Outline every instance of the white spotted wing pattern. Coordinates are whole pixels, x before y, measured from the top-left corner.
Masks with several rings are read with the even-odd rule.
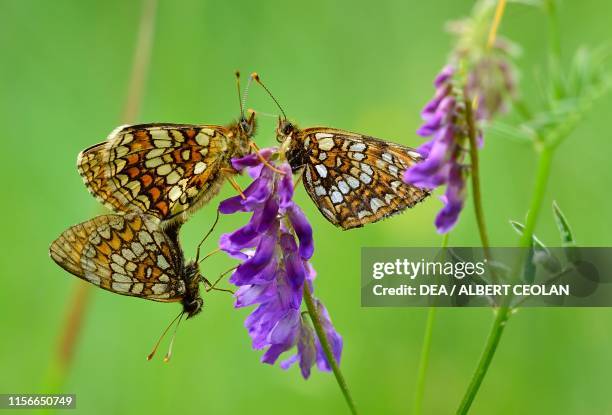
[[[182,302],[185,310],[190,316],[198,312],[202,303],[199,292],[200,273],[197,265],[192,262],[186,264],[178,240],[178,228],[174,226],[161,229],[159,219],[154,216],[134,212],[123,215],[103,215],[73,226],[62,233],[50,246],[50,255],[55,262],[67,271],[80,278],[103,289],[123,295],[134,296],[156,301],[169,302]]]
[[[303,169],[302,177],[305,189],[325,218],[335,225],[345,229],[351,229],[381,220],[415,205],[429,195],[428,191],[402,182],[403,173],[410,166],[422,160],[421,156],[413,149],[372,137],[337,129],[322,127],[314,127],[301,130],[286,121],[280,121],[277,131],[278,138],[283,144],[286,156],[294,172]]]
[[[218,191],[226,176],[237,173],[231,166],[231,158],[243,156],[250,152],[250,138],[254,131],[255,122],[253,116],[248,120],[228,126],[177,124],[145,124],[120,127],[111,132],[106,141],[88,148],[79,154],[77,162],[78,169],[88,190],[108,208],[117,212],[136,211],[153,215],[170,223],[175,221],[184,222],[189,214],[211,199]]]

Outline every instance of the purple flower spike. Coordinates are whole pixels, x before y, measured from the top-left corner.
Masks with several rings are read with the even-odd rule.
[[[235,307],[258,306],[244,321],[254,349],[265,349],[261,361],[268,364],[275,364],[281,354],[297,347],[297,354],[280,363],[284,370],[298,361],[303,378],[308,378],[315,363],[320,370],[331,370],[311,324],[301,311],[304,286],[306,282],[311,289],[315,273],[308,261],[314,253],[314,245],[312,228],[303,212],[293,201],[294,191],[290,166],[286,163],[275,165],[271,158],[277,149],[263,149],[260,153],[267,162],[285,174],[279,173],[270,168],[255,154],[231,161],[236,170],[247,169],[254,180],[244,192],[244,197],[238,196],[223,200],[218,208],[221,213],[251,212],[252,216],[248,223],[235,231],[221,236],[220,247],[230,255],[242,261],[230,278],[230,282],[237,286]],[[342,349],[342,339],[333,327],[327,311],[319,300],[315,299],[325,331],[332,347],[335,359],[339,362]]]
[[[456,36],[456,44],[450,56],[449,63],[437,75],[433,83],[435,90],[434,96],[421,111],[422,124],[416,133],[429,139],[416,150],[426,159],[409,167],[403,178],[404,182],[419,187],[431,189],[446,185],[445,196],[440,198],[444,204],[434,222],[439,233],[447,233],[455,226],[464,207],[466,180],[470,168],[466,164],[466,155],[471,146],[469,138],[475,138],[477,150],[484,146],[482,127],[507,110],[517,97],[517,75],[513,61],[520,49],[511,42],[497,34],[494,43],[482,36],[488,33],[479,29],[490,24],[489,19],[495,8],[495,2],[477,2],[471,17],[448,24],[448,30]],[[456,72],[460,66],[461,73]],[[476,137],[470,137],[474,132]]]
[[[435,96],[425,107],[422,113],[422,117],[425,122],[416,132],[420,135],[433,138],[419,147],[419,152],[424,155],[425,160],[410,167],[404,174],[404,181],[415,186],[431,189],[444,185],[448,186],[443,201],[445,205],[436,218],[434,223],[439,233],[445,233],[451,230],[456,223],[464,204],[465,192],[464,166],[460,163],[464,157],[464,152],[460,142],[468,136],[465,126],[464,112],[460,102],[454,94],[452,84],[454,73],[452,66],[446,66],[436,78],[435,82],[436,92]],[[479,131],[478,143],[482,147],[482,136]]]

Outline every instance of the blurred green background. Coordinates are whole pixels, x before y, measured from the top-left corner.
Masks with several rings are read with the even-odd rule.
[[[140,1],[0,1],[0,122],[2,126],[1,174],[5,178],[1,210],[0,393],[43,393],[59,380],[54,372],[60,334],[79,280],[58,268],[47,255],[48,246],[65,228],[103,212],[87,192],[74,166],[78,151],[104,139],[119,122],[125,99],[141,7]],[[279,2],[163,1],[159,4],[151,66],[138,122],[227,123],[239,115],[232,71],[258,71],[292,118],[302,126],[319,124],[363,132],[416,147],[422,140],[415,134],[421,108],[433,93],[432,79],[444,63],[452,42],[443,29],[445,21],[469,15],[472,1],[324,1]],[[205,312],[179,329],[172,363],[162,364],[163,351],[150,363],[144,358],[179,307],[123,297],[95,289],[86,310],[73,361],[60,390],[78,395],[78,413],[198,413],[215,414],[258,413],[277,414],[348,413],[333,376],[318,372],[305,382],[294,367],[287,372],[259,363],[261,352],[252,350],[243,322],[250,309],[233,310],[231,297],[222,293],[205,294]],[[360,307],[360,247],[365,246],[438,246],[442,240],[431,224],[440,204],[434,197],[408,213],[359,230],[343,232],[326,223],[301,189],[296,197],[315,226],[316,294],[324,301],[345,341],[342,368],[362,414],[405,413],[411,409],[426,309],[366,309]],[[610,377],[612,370],[612,309],[523,309],[512,318],[473,408],[473,414],[611,414]],[[551,245],[559,243],[549,205],[555,198],[569,218],[580,244],[596,246],[610,245],[612,172],[610,168],[612,96],[603,99],[556,154],[544,208],[536,233]],[[441,309],[436,323],[424,407],[427,414],[446,414],[454,412],[472,374],[493,317],[490,309]],[[517,240],[507,221],[525,217],[534,172],[534,152],[525,146],[490,133],[482,154],[484,203],[492,241],[497,246],[512,246]],[[537,78],[546,78],[546,30],[544,14],[534,8],[510,3],[500,31],[523,46],[521,87],[528,102],[537,98]],[[610,41],[612,2],[585,0],[563,2],[560,11],[563,47],[566,58],[577,46]],[[215,202],[189,220],[181,235],[186,257],[195,256],[195,246],[214,218]],[[480,244],[470,203],[450,239],[451,246]],[[220,254],[203,264],[204,273],[213,278],[234,262]],[[259,88],[253,88],[247,105],[263,112],[277,111]],[[259,146],[273,145],[274,119],[260,118]],[[247,220],[247,216],[223,218],[214,235],[231,230]],[[228,185],[216,201],[233,193]],[[206,250],[214,249],[214,239],[208,240]]]

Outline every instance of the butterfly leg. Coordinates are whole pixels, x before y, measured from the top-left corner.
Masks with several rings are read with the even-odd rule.
[[[272,165],[261,155],[259,147],[253,142],[248,143],[253,149],[258,158],[265,166],[269,168],[273,171],[277,173],[285,175],[284,174],[286,173],[283,171],[278,169]]]
[[[207,292],[212,290],[228,292],[233,294],[234,290],[217,288],[216,286],[222,279],[224,277],[228,274],[233,271],[238,267],[236,266],[233,267],[225,271],[218,277],[214,283],[211,283],[207,278],[203,278],[203,280],[205,285],[205,289]]]
[[[198,263],[198,264],[202,262],[213,255],[221,251],[220,247],[215,249],[205,255],[201,260],[197,261]]]
[[[294,189],[302,182],[302,177],[304,170],[303,168],[297,172],[297,176],[296,180],[295,180],[293,185]]]
[[[231,176],[227,176],[226,178],[230,184],[239,194],[244,201],[246,198],[241,188],[237,182]],[[235,173],[233,170],[232,173]]]
[[[216,217],[214,222],[212,226],[201,241],[200,242],[197,247],[196,256],[195,262],[197,263],[201,262],[199,260],[201,247],[205,241],[210,235],[212,233],[218,222],[220,217],[220,213],[217,209]],[[216,252],[214,251],[211,253],[206,255],[202,260],[206,259],[208,257],[214,253]]]

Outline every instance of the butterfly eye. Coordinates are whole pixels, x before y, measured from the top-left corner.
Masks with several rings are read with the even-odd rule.
[[[294,126],[290,123],[286,123],[283,127],[282,131],[284,135],[290,135],[293,131]]]
[[[240,123],[241,130],[247,133],[249,133],[250,129],[250,125],[246,119],[242,119]]]

